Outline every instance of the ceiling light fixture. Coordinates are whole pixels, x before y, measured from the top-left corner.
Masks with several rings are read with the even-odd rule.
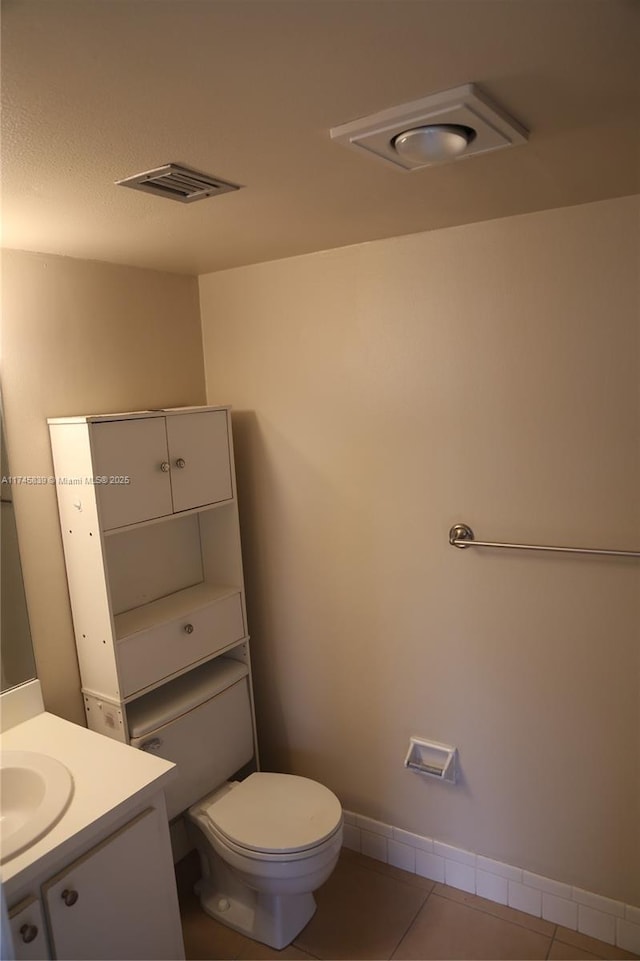
[[[393,148],[407,161],[420,165],[446,162],[455,159],[463,154],[476,136],[476,132],[471,128],[463,125],[445,124],[432,124],[411,129],[399,134],[392,139]]]
[[[399,170],[410,171],[438,164],[466,159],[476,155],[525,143],[528,136],[527,130],[474,84],[466,84],[459,87],[437,93],[421,99],[383,110],[375,114],[331,128],[330,135],[334,141],[360,153],[376,157]]]

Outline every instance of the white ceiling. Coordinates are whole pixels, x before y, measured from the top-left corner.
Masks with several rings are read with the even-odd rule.
[[[2,136],[3,242],[5,246],[194,274],[413,232],[639,192],[640,4],[637,0],[2,0]],[[528,144],[408,174],[330,140],[329,128],[467,82],[475,82],[531,131]],[[114,181],[169,162],[179,162],[246,186],[241,190],[187,206],[115,186]]]

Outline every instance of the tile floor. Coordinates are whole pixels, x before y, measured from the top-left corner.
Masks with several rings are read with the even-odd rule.
[[[351,959],[395,959],[407,961],[492,959],[574,961],[582,959],[631,959],[637,956],[552,923],[398,869],[343,848],[337,868],[329,880],[315,894],[319,909],[291,946],[277,952],[217,923],[201,910],[192,889],[199,872],[197,858],[194,852],[176,866],[187,961],[220,959],[250,961],[275,958],[344,961]]]

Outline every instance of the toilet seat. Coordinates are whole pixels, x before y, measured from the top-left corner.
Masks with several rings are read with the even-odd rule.
[[[230,861],[235,855],[247,862],[263,863],[265,868],[269,865],[276,866],[280,864],[286,865],[295,862],[309,861],[313,859],[324,859],[326,855],[331,855],[335,848],[336,842],[340,849],[342,842],[342,825],[336,828],[335,832],[318,845],[300,850],[281,853],[263,852],[232,842],[221,834],[208,819],[203,826],[206,835],[220,855]],[[198,823],[200,818],[195,818]]]
[[[235,785],[232,790],[204,799],[198,806],[198,812],[206,821],[210,830],[220,842],[238,853],[257,860],[296,860],[318,854],[323,847],[332,845],[334,837],[342,828],[342,808],[336,796],[324,786],[307,778],[292,775],[257,772]]]

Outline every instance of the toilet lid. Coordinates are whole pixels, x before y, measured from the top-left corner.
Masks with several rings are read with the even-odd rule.
[[[342,809],[337,797],[326,787],[307,778],[291,775],[259,772],[253,774],[208,807],[206,813],[213,826],[230,840],[243,847],[262,852],[293,852],[318,845],[336,831],[342,820]]]

